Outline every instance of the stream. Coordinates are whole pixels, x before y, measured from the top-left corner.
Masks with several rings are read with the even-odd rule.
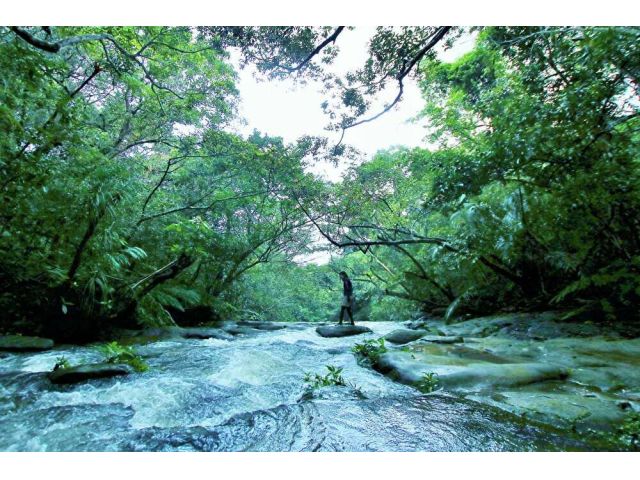
[[[229,340],[212,339],[159,341],[135,347],[151,367],[147,372],[71,385],[53,385],[46,376],[61,355],[74,364],[100,361],[101,357],[92,347],[63,346],[41,353],[2,354],[0,361],[0,451],[466,451],[583,450],[589,448],[570,434],[522,422],[518,417],[486,405],[441,393],[425,395],[358,364],[350,350],[354,343],[384,335],[399,325],[391,322],[365,322],[375,333],[342,338],[321,338],[315,331],[315,325],[293,324],[276,331],[258,331]],[[325,365],[340,366],[346,381],[358,387],[326,387],[305,395],[304,372],[326,373]]]

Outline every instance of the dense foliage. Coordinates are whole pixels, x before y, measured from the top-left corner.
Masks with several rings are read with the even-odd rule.
[[[414,300],[426,311],[437,311],[451,317],[462,311],[480,313],[507,308],[572,307],[568,314],[590,313],[609,319],[638,317],[635,306],[640,298],[640,246],[638,154],[639,98],[638,28],[493,28],[482,31],[475,49],[450,65],[430,58],[421,64],[422,86],[426,102],[423,116],[429,119],[431,148],[382,152],[373,160],[354,169],[338,189],[322,224],[326,238],[335,245],[358,250],[368,257],[365,275],[389,295]]]
[[[502,309],[566,307],[571,315],[596,313],[604,318],[636,318],[640,289],[640,184],[638,176],[640,37],[638,28],[482,28],[475,49],[453,63],[439,61],[433,48],[453,42],[465,30],[446,27],[379,28],[371,39],[369,57],[362,68],[339,79],[323,70],[335,57],[343,27],[158,27],[0,28],[0,65],[4,74],[0,94],[0,218],[0,307],[5,331],[37,332],[61,338],[88,339],[111,327],[200,323],[231,316],[293,321],[331,320],[341,293],[337,272],[346,269],[356,285],[357,318],[402,320],[426,310],[453,318],[464,312],[485,313]],[[408,77],[418,77],[426,101],[422,116],[429,120],[429,148],[392,149],[352,168],[340,184],[326,184],[305,171],[311,160],[354,152],[327,144],[326,139],[306,137],[291,145],[256,133],[246,139],[232,132],[238,96],[227,54],[237,48],[243,63],[254,63],[262,76],[322,79],[329,94],[325,106],[332,129],[349,129],[375,118],[372,102],[386,85],[396,85],[399,94],[382,111],[399,102]],[[326,265],[298,265],[295,260],[323,246],[343,254]]]
[[[4,320],[19,329],[40,329],[57,337],[89,337],[105,327],[173,323],[170,313],[178,314],[193,305],[206,305],[224,311],[224,295],[245,272],[276,255],[296,254],[307,235],[301,228],[307,222],[284,187],[305,179],[301,160],[312,143],[302,142],[292,147],[256,133],[246,140],[223,130],[233,117],[237,95],[233,72],[222,53],[187,28],[152,28],[125,28],[55,29],[58,45],[68,43],[58,52],[42,51],[8,30],[2,31],[2,71],[11,72],[3,81],[1,109],[2,194],[1,211],[2,221],[0,278],[4,287],[0,301]]]

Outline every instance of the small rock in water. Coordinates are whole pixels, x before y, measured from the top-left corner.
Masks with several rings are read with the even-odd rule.
[[[188,328],[183,328],[181,333],[183,338],[190,339],[207,339],[211,338],[224,340],[228,340],[232,338],[232,336],[226,332],[216,328],[196,327],[192,327]]]
[[[632,404],[628,401],[620,401],[622,402],[618,402],[617,405],[621,410],[627,410],[632,408]]]
[[[384,336],[384,339],[390,343],[402,345],[419,339],[425,336],[427,332],[423,330],[399,329],[395,330]]]
[[[331,348],[324,350],[328,353],[334,355],[347,353],[350,350],[346,347],[340,347],[336,348]]]
[[[53,348],[54,344],[53,340],[45,338],[28,336],[12,335],[5,336],[0,336],[0,351],[24,352],[49,350],[49,349]]]
[[[372,330],[367,327],[359,325],[334,325],[332,326],[323,326],[316,328],[316,332],[323,337],[342,337],[355,335],[372,332]]]
[[[97,364],[91,364],[59,369],[52,372],[47,375],[53,384],[67,384],[76,383],[92,379],[103,378],[107,378],[116,376],[127,375],[134,371],[130,366],[122,364],[99,363]]]

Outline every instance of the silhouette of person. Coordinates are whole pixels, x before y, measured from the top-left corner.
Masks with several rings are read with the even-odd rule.
[[[343,296],[341,306],[339,322],[340,326],[343,322],[344,314],[346,310],[351,322],[351,325],[355,325],[353,318],[352,308],[354,300],[353,295],[353,286],[345,271],[341,271],[339,274],[341,279],[343,283]]]

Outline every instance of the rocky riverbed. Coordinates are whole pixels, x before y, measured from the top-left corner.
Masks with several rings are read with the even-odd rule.
[[[5,351],[0,352],[0,450],[99,450],[226,450],[426,451],[443,450],[586,450],[611,448],[588,431],[613,431],[640,407],[640,375],[636,367],[640,358],[640,339],[594,326],[576,329],[574,324],[559,321],[555,314],[530,315],[522,314],[475,319],[450,325],[434,319],[406,323],[364,322],[359,329],[326,327],[317,332],[317,325],[252,322],[225,323],[209,328],[170,328],[123,332],[119,342],[134,346],[150,368],[143,372],[100,363],[105,360],[93,346],[55,345],[35,339],[18,339],[17,344],[36,346],[38,351],[12,349],[5,337]],[[385,350],[369,368],[352,353],[353,346],[386,337]],[[327,364],[341,369],[345,384],[309,389],[304,373],[327,374]],[[73,381],[57,382],[52,370],[61,356],[74,365],[94,365],[70,371]],[[431,375],[434,392],[426,393],[420,386],[426,375]]]
[[[456,394],[528,418],[581,431],[592,429],[612,430],[632,412],[640,411],[640,338],[626,338],[629,333],[611,330],[592,324],[579,324],[561,321],[555,313],[506,315],[474,319],[450,325],[436,319],[409,323],[386,336],[389,351],[381,355],[375,368],[398,381],[414,385],[427,374],[434,373],[440,390]]]

